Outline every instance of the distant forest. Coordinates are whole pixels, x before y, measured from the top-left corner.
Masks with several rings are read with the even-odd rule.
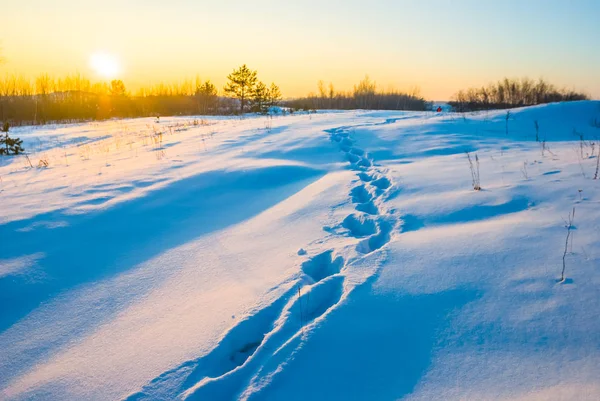
[[[462,112],[496,109],[504,109],[534,105],[554,102],[567,101],[587,100],[590,98],[586,94],[577,92],[572,90],[559,89],[542,79],[535,81],[525,78],[519,80],[506,78],[482,88],[473,88],[459,91],[449,103],[453,107],[453,111]]]
[[[433,105],[420,95],[418,89],[408,91],[382,90],[367,76],[349,91],[337,91],[332,83],[318,82],[317,91],[304,97],[283,101],[279,87],[274,83],[267,85],[259,80],[257,72],[243,65],[228,75],[226,86],[220,91],[210,81],[188,80],[174,84],[160,84],[139,90],[132,95],[121,80],[114,80],[109,83],[94,83],[77,73],[57,80],[45,73],[30,81],[11,74],[0,80],[0,121],[16,125],[42,124],[58,122],[71,122],[119,118],[185,115],[228,115],[254,112],[266,114],[274,106],[284,106],[285,113],[300,110],[311,111],[325,109],[411,110],[416,111],[430,110]],[[534,81],[527,79],[505,79],[485,87],[473,88],[458,92],[449,103],[458,112],[526,106],[551,102],[589,99],[587,95],[569,90],[560,90],[543,80]]]
[[[140,90],[134,95],[129,93],[122,80],[114,80],[109,83],[94,83],[79,74],[70,75],[62,79],[56,79],[46,74],[41,75],[33,82],[14,76],[8,76],[0,81],[0,120],[15,125],[98,120],[113,118],[185,115],[235,114],[247,112],[264,112],[267,108],[280,102],[281,96],[278,86],[273,83],[269,86],[258,80],[256,72],[244,65],[230,73],[222,96],[210,81],[190,80],[175,84],[161,84]]]
[[[408,93],[391,90],[388,91],[378,90],[376,83],[367,76],[356,85],[351,92],[340,92],[335,90],[332,82],[326,87],[323,81],[319,81],[317,94],[310,94],[306,97],[286,101],[285,105],[299,109],[337,109],[341,110],[356,109],[381,110],[403,110],[422,111],[430,109],[431,104],[424,99],[419,93],[418,89],[413,89]]]
[[[38,124],[136,117],[186,115],[229,115],[250,112],[266,113],[271,106],[283,105],[292,113],[297,110],[312,111],[320,109],[376,109],[399,110],[426,110],[430,104],[414,90],[410,93],[378,90],[376,84],[367,77],[361,81],[349,92],[336,91],[331,83],[326,87],[322,80],[318,84],[318,94],[311,94],[306,97],[283,101],[278,86],[273,83],[268,86],[259,81],[256,72],[244,65],[229,74],[227,84],[221,92],[209,81],[189,80],[173,84],[160,84],[139,90],[133,95],[129,93],[123,81],[115,79],[109,83],[94,83],[77,73],[61,79],[56,79],[46,74],[41,75],[33,82],[14,76],[7,76],[0,80],[0,121],[9,121],[11,125]]]

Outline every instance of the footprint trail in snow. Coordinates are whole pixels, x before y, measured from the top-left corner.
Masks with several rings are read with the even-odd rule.
[[[341,303],[361,282],[346,279],[356,262],[377,251],[390,241],[399,224],[398,217],[386,209],[385,202],[394,186],[389,176],[376,165],[366,151],[355,146],[355,142],[350,135],[350,129],[356,127],[341,127],[325,131],[344,154],[352,170],[356,171],[357,180],[348,195],[349,201],[354,205],[355,211],[344,218],[340,225],[346,232],[334,235],[345,235],[357,240],[350,258],[341,256],[343,249],[329,249],[307,257],[301,264],[299,274],[292,283],[287,283],[289,289],[269,306],[256,312],[231,329],[210,353],[198,359],[187,362],[171,371],[164,373],[145,386],[141,392],[131,395],[128,400],[156,399],[163,397],[191,400],[218,400],[249,399],[269,383],[271,378],[284,368],[327,315]],[[373,269],[362,281],[377,275],[377,269]],[[376,125],[391,123],[395,120],[387,120]]]

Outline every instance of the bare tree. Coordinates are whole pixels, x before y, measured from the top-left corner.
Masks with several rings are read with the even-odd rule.
[[[35,87],[36,93],[42,96],[48,95],[54,91],[56,84],[54,79],[47,74],[41,74],[36,78]]]
[[[323,80],[319,80],[318,83],[319,100],[318,103],[319,103],[317,107],[319,108],[323,108],[325,104],[325,100],[327,97],[327,93],[324,82]]]
[[[491,109],[519,107],[561,101],[586,100],[590,98],[584,93],[578,93],[574,91],[565,90],[561,90],[546,82],[541,79],[537,82],[527,78],[517,79],[511,79],[505,78],[495,83],[491,84],[486,87],[478,88],[471,88],[459,91],[453,98],[450,104],[454,109],[460,112]]]
[[[328,89],[329,101],[329,108],[332,108],[333,100],[335,95],[335,91],[333,83],[330,82],[329,85]]]
[[[369,76],[367,74],[364,79],[359,82],[359,84],[354,86],[353,94],[358,108],[367,109],[373,108],[373,101],[375,97],[376,91],[376,83],[370,80]]]
[[[110,84],[110,94],[113,96],[122,96],[120,97],[126,96],[127,93],[125,85],[123,81],[121,80],[112,80]]]
[[[218,93],[216,87],[208,80],[203,83],[198,79],[196,83],[197,87],[196,88],[195,94],[198,104],[199,111],[203,114],[207,114],[210,112],[214,112],[217,106],[218,98]]]

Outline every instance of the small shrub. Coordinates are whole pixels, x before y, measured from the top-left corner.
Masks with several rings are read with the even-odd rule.
[[[3,133],[3,136],[0,136],[0,155],[18,155],[24,153],[24,150],[22,146],[22,140],[18,138],[11,138],[9,135],[9,130],[10,126],[8,122],[4,122],[1,132]]]

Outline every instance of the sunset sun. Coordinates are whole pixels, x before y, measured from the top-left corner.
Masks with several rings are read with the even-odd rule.
[[[111,79],[117,77],[121,70],[121,66],[118,58],[111,54],[106,53],[102,52],[98,52],[90,55],[90,65],[94,72],[100,76],[104,78]]]
[[[0,0],[0,243],[0,401],[126,400],[369,401],[413,400],[600,401],[600,0],[309,0],[303,1],[249,0]]]

